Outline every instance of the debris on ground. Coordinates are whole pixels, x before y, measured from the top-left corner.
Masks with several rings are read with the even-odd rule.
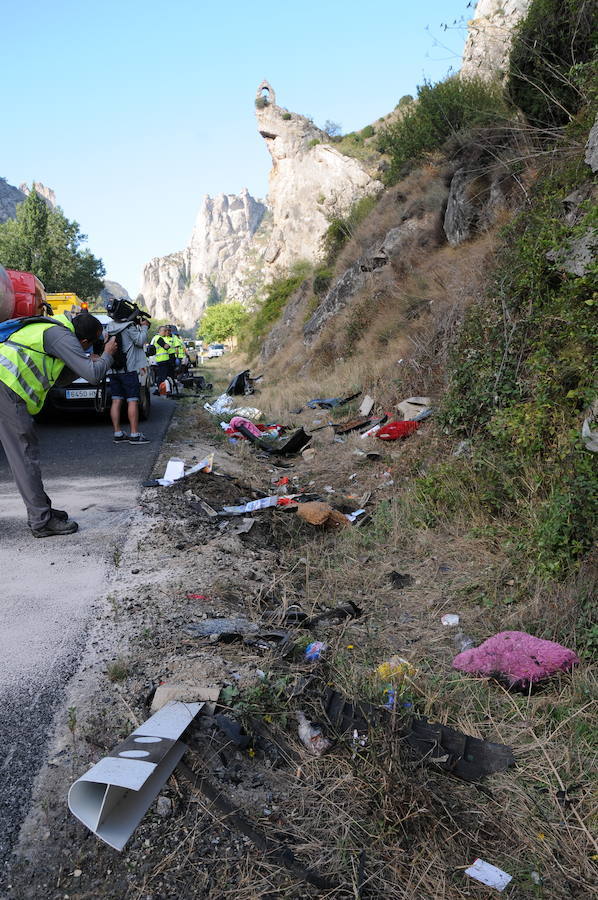
[[[511,881],[513,876],[493,865],[479,858],[478,857],[470,867],[465,869],[465,874],[489,887],[495,888],[499,891],[503,891]]]
[[[250,378],[250,370],[244,370],[233,377],[227,388],[225,393],[230,396],[247,395],[254,393],[254,383],[259,380],[263,376],[258,376],[255,378]]]
[[[186,625],[183,630],[192,637],[204,637],[215,641],[220,640],[225,642],[240,640],[248,635],[253,635],[258,633],[260,629],[258,624],[242,618],[224,618],[205,619],[199,622]]]
[[[428,412],[432,402],[429,397],[409,397],[396,405],[397,410],[403,414],[404,420],[416,420],[423,412]]]
[[[441,724],[431,723],[424,717],[412,721],[410,730],[405,737],[405,742],[423,761],[431,763],[465,781],[476,782],[487,775],[505,771],[516,763],[512,748],[505,745],[476,738]]]
[[[305,650],[305,659],[310,662],[318,661],[327,650],[329,646],[325,643],[320,641],[315,641],[308,644]]]
[[[310,721],[303,712],[297,709],[296,716],[298,723],[298,734],[301,741],[308,751],[315,756],[323,756],[334,744],[323,733],[323,726],[319,723]]]
[[[488,639],[476,648],[463,651],[454,658],[452,667],[466,673],[496,678],[507,683],[509,687],[524,689],[559,672],[567,672],[580,660],[574,652],[557,643],[533,636],[525,632],[513,631],[503,631]]]
[[[366,395],[363,400],[358,410],[359,416],[369,416],[373,409],[375,401],[370,395]]]
[[[414,421],[393,421],[382,426],[377,433],[377,437],[382,440],[395,440],[406,437],[416,431],[420,424]]]
[[[318,527],[335,528],[348,526],[349,522],[345,514],[340,512],[324,502],[313,501],[299,504],[297,508],[297,513],[299,517],[310,524]]]
[[[173,681],[160,684],[155,691],[150,710],[152,715],[158,711],[167,704],[173,701],[178,701],[183,703],[200,702],[207,704],[214,704],[219,698],[221,688],[217,686],[208,686],[196,684],[192,682],[183,682]]]
[[[408,660],[398,655],[394,655],[384,662],[377,666],[376,671],[379,677],[384,680],[394,679],[396,678],[403,679],[407,677],[411,677],[415,675],[417,670]]]
[[[156,713],[81,777],[71,786],[68,796],[69,809],[91,832],[120,852],[188,748],[178,740],[202,707],[202,703],[182,703],[172,701]]]
[[[441,623],[445,626],[453,627],[459,624],[460,620],[460,616],[457,614],[445,614],[441,616]]]
[[[332,409],[344,405],[360,396],[361,392],[358,392],[342,398],[329,398],[325,399],[319,398],[310,401],[305,405],[311,409],[321,408],[322,409]]]
[[[401,589],[410,586],[414,583],[413,577],[407,573],[401,573],[394,571],[389,572],[387,577],[389,578],[391,584],[394,588]]]

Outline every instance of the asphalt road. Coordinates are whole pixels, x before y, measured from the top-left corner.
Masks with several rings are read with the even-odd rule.
[[[4,897],[3,882],[12,849],[28,807],[33,780],[44,762],[49,728],[69,677],[77,670],[96,599],[104,596],[111,549],[124,531],[141,482],[149,476],[176,403],[165,398],[153,398],[151,419],[140,426],[152,443],[145,445],[113,444],[110,424],[92,415],[59,416],[38,425],[45,488],[57,508],[66,509],[81,527],[75,535],[37,540],[29,533],[22,501],[16,490],[0,445],[0,569],[2,584],[0,611],[0,821],[0,897]]]

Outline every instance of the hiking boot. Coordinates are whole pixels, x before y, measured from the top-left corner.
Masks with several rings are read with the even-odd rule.
[[[129,436],[128,439],[129,443],[134,444],[145,444],[150,443],[150,440],[145,437],[142,433],[137,434],[139,435],[133,436]]]
[[[61,521],[66,522],[69,517],[68,512],[61,510],[51,508],[51,516]]]
[[[35,529],[31,528],[32,534],[37,538],[41,538],[53,536],[58,536],[72,534],[78,530],[78,524],[72,520],[64,521],[53,516],[43,526]]]
[[[113,442],[116,443],[126,442],[129,440],[129,436],[127,434],[123,433],[119,435],[114,434],[113,437]]]

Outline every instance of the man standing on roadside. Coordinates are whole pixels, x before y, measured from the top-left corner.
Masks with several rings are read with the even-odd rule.
[[[117,349],[116,339],[110,339],[105,345],[101,358],[92,358],[90,354],[95,342],[101,339],[103,329],[98,319],[85,312],[72,319],[62,316],[22,325],[0,344],[0,439],[17,486],[27,510],[28,524],[34,536],[39,538],[70,534],[77,531],[79,525],[70,519],[65,511],[54,509],[44,489],[41,475],[38,437],[32,417],[41,411],[48,392],[53,385],[69,384],[76,375],[93,384],[98,384],[104,377],[112,362],[112,355]]]
[[[168,327],[163,325],[158,328],[158,334],[152,339],[151,344],[155,346],[156,352],[153,358],[156,370],[156,393],[158,393],[159,385],[167,379],[170,374],[170,339],[168,335]]]
[[[116,354],[112,370],[109,375],[112,401],[110,413],[114,434],[113,439],[115,444],[127,442],[134,445],[146,444],[150,442],[139,430],[139,405],[141,397],[140,392],[139,371],[149,365],[143,348],[146,342],[149,323],[145,318],[132,322],[111,321],[106,327],[107,334],[118,340],[120,353]],[[121,430],[121,411],[124,400],[127,404],[127,412],[130,429],[129,436]]]

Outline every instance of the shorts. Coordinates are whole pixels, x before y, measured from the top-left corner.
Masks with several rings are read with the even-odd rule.
[[[127,372],[125,373],[109,373],[111,393],[112,399],[125,399],[128,401],[140,401],[140,388],[138,372]]]

